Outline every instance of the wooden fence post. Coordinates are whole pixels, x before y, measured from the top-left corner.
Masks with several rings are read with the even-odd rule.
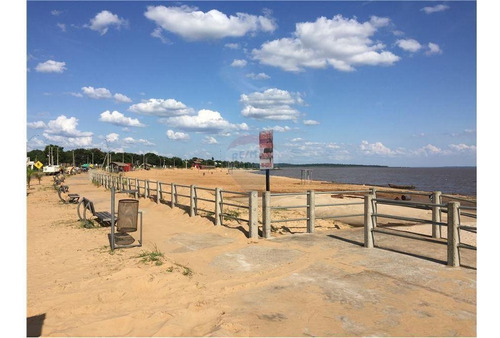
[[[266,238],[270,238],[271,236],[271,195],[270,191],[265,191],[263,194],[262,198],[263,218],[263,237]]]
[[[458,249],[459,243],[458,233],[459,221],[459,202],[449,202],[447,206],[448,210],[447,223],[447,238],[448,236],[447,244],[447,264],[450,266],[457,267],[460,265],[459,248]]]
[[[307,192],[307,233],[314,233],[315,221],[315,192],[311,190],[310,190],[308,191]]]
[[[252,238],[258,238],[258,195],[257,191],[251,191],[249,197],[249,237]]]

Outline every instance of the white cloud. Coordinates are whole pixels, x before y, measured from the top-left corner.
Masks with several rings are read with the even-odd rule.
[[[127,26],[128,24],[127,20],[120,18],[116,15],[106,10],[103,10],[90,20],[90,25],[84,26],[98,32],[102,35],[106,34],[110,26],[114,26],[117,30],[124,26]]]
[[[396,152],[385,146],[380,142],[373,143],[371,144],[364,140],[363,140],[360,146],[360,150],[365,154],[368,155],[380,155],[391,156],[396,155]]]
[[[107,135],[106,134],[105,140],[106,138],[106,141],[110,142],[110,143],[118,141],[119,137],[119,135],[115,133],[111,133]]]
[[[35,68],[36,72],[49,73],[61,73],[65,71],[66,69],[66,63],[52,60],[48,60],[48,61],[41,63],[38,64]]]
[[[417,41],[413,39],[400,39],[396,41],[396,44],[402,49],[406,51],[412,52],[416,52],[422,48],[422,45]]]
[[[162,120],[165,124],[185,130],[200,132],[217,133],[221,133],[225,131],[238,130],[248,130],[248,127],[246,123],[238,124],[233,124],[224,119],[219,112],[203,109],[197,112],[199,114],[192,116],[185,115],[167,118]]]
[[[242,37],[248,33],[260,31],[271,32],[275,30],[276,26],[273,19],[267,16],[257,16],[244,13],[238,13],[234,16],[229,16],[215,9],[205,12],[200,11],[196,8],[187,6],[175,7],[166,7],[161,5],[159,6],[148,6],[147,10],[144,14],[147,18],[153,21],[163,29],[178,35],[187,40],[221,39],[227,37]]]
[[[78,120],[74,117],[67,118],[65,115],[61,115],[54,120],[49,121],[47,124],[47,128],[44,130],[43,135],[48,141],[55,142],[63,146],[90,146],[92,142],[92,132],[82,132],[77,129],[78,124]]]
[[[450,148],[455,151],[462,152],[470,151],[471,152],[476,152],[476,146],[472,145],[467,145],[462,143],[460,144],[453,144],[449,145]]]
[[[66,32],[66,25],[62,23],[57,23],[57,26],[62,30],[60,31]]]
[[[166,99],[168,100],[152,98],[148,100],[143,100],[141,103],[135,104],[129,107],[129,110],[136,113],[146,115],[166,117],[176,116],[183,115],[188,115],[193,113],[193,109],[188,107],[181,102],[173,99]]]
[[[432,6],[428,6],[421,9],[422,12],[423,10],[426,14],[430,14],[443,11],[449,9],[449,6],[442,4],[437,4],[439,5]]]
[[[167,38],[163,36],[163,32],[161,28],[162,27],[156,27],[152,33],[151,32],[151,36],[156,38],[160,39],[161,42],[165,44],[170,43],[170,42]]]
[[[47,127],[47,125],[42,121],[34,121],[36,122],[31,122],[27,123],[27,125],[29,128],[36,129],[42,129]]]
[[[125,95],[119,93],[115,93],[113,96],[116,101],[122,103],[128,103],[132,102],[132,99],[131,99]]]
[[[166,133],[167,137],[172,140],[179,140],[183,141],[191,139],[190,138],[188,134],[181,132],[175,132],[172,130],[168,130]]]
[[[81,88],[83,93],[89,97],[95,99],[107,99],[112,97],[111,93],[108,89],[104,88],[95,88],[91,86],[87,86],[89,87],[83,87]]]
[[[52,10],[51,13],[53,16],[58,16],[63,13],[61,12],[63,11],[57,10]]]
[[[111,123],[115,125],[121,126],[134,127],[144,127],[144,123],[143,125],[139,120],[124,116],[123,114],[117,111],[109,112],[111,111],[107,110],[100,114],[100,116],[99,121],[104,122]]]
[[[241,46],[237,43],[227,43],[223,46],[230,49],[239,49],[240,47]]]
[[[272,127],[267,127],[263,129],[268,130],[272,130],[278,132],[284,132],[289,131],[292,129],[288,126],[277,126],[279,125]]]
[[[242,59],[234,59],[232,63],[231,64],[232,67],[245,67],[247,65],[247,61]]]
[[[438,54],[442,54],[442,50],[440,48],[438,44],[433,43],[429,42],[428,45],[428,49],[426,53],[427,55]]]
[[[246,74],[246,77],[256,80],[269,79],[270,79],[270,76],[265,73],[261,73],[263,72],[257,74],[253,73]]]
[[[304,102],[298,93],[291,93],[285,90],[281,90],[276,88],[266,89],[264,92],[256,92],[249,94],[242,94],[240,97],[240,102],[245,106],[241,112],[243,116],[258,119],[281,120],[295,120],[299,117],[301,113],[291,106],[305,103]]]
[[[214,137],[210,136],[206,136],[203,140],[203,143],[210,144],[218,144],[218,142]]]
[[[329,66],[341,71],[353,71],[357,65],[392,65],[400,59],[397,55],[384,50],[385,45],[379,42],[375,43],[370,39],[379,28],[389,25],[389,19],[372,16],[368,22],[358,22],[356,18],[350,19],[345,18],[341,15],[336,15],[331,20],[321,16],[314,22],[297,23],[295,31],[292,38],[284,38],[267,42],[262,45],[260,49],[256,49],[252,51],[253,58],[265,64],[281,68],[286,71],[298,72],[308,68],[325,68]]]
[[[303,123],[305,125],[319,125],[320,123],[318,121],[312,120],[304,120]]]
[[[424,155],[424,156],[440,154],[444,154],[444,151],[438,147],[431,144],[427,144],[427,145],[416,150],[415,153],[418,155]]]
[[[145,139],[139,139],[137,140],[131,137],[127,137],[123,139],[123,141],[124,143],[130,145],[137,144],[149,146],[153,146],[155,144]]]

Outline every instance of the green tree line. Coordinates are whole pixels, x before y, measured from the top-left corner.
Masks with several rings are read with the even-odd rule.
[[[85,164],[107,165],[107,160],[108,152],[104,152],[97,148],[93,148],[87,149],[81,148],[70,150],[65,150],[61,146],[50,144],[45,147],[44,150],[32,150],[27,152],[27,156],[33,161],[40,161],[44,166],[49,165],[49,155],[52,154],[52,158],[53,164],[70,165],[74,165],[79,167]],[[145,164],[156,166],[176,167],[181,168],[186,167],[186,160],[179,157],[170,157],[162,156],[152,153],[139,154],[128,152],[109,152],[110,162],[118,162],[131,163],[135,166],[139,166]],[[234,162],[215,160],[213,157],[209,159],[203,159],[194,157],[187,160],[187,168],[191,167],[195,161],[200,160],[202,165],[210,165],[225,168],[229,167],[242,168],[258,168],[257,164],[248,162],[232,161]]]

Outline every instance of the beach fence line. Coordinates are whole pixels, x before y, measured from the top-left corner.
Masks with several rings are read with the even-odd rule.
[[[469,245],[460,241],[460,231],[477,233],[477,228],[461,222],[464,218],[477,218],[476,201],[461,198],[453,195],[443,194],[439,191],[430,192],[400,191],[372,188],[364,190],[340,191],[316,191],[312,190],[296,193],[280,193],[262,192],[262,238],[271,238],[273,224],[290,222],[305,221],[306,233],[314,233],[317,219],[334,219],[354,217],[364,217],[364,247],[374,248],[375,233],[379,233],[439,243],[447,245],[447,265],[460,266],[460,249],[478,250],[476,246]],[[136,198],[140,197],[153,199],[158,203],[170,204],[171,208],[177,207],[186,209],[190,217],[196,216],[201,211],[213,216],[215,226],[223,224],[225,218],[248,224],[248,238],[259,238],[259,204],[257,191],[245,192],[230,191],[219,188],[209,188],[117,176],[106,173],[91,172],[91,180],[108,189],[112,187],[134,194]],[[429,224],[433,227],[431,237],[404,231],[378,226],[378,219],[390,219],[423,224]],[[387,205],[432,211],[430,219],[418,218],[378,212],[383,205]],[[364,212],[331,216],[316,216],[318,208],[334,208],[349,205],[361,205]],[[363,196],[363,201],[339,203],[316,203],[316,196],[327,195],[342,195],[351,194]],[[272,219],[272,210],[286,211],[291,209],[300,209],[304,211],[304,217]],[[285,196],[305,198],[305,203],[294,205],[279,205],[275,199]],[[385,193],[402,193],[406,200],[394,200],[376,196]],[[411,195],[427,196],[429,202],[411,201]],[[447,237],[443,237],[442,226],[447,226]],[[446,215],[446,223],[442,219],[442,214]],[[461,205],[461,201],[472,206]],[[241,217],[242,213],[249,216]]]
[[[201,211],[213,216],[215,225],[223,225],[225,219],[234,220],[238,222],[242,222],[248,224],[248,238],[258,238],[258,196],[257,191],[243,192],[224,190],[220,188],[211,188],[201,187],[194,185],[186,185],[174,183],[168,183],[135,178],[123,177],[119,175],[111,175],[107,173],[91,172],[90,179],[93,183],[108,189],[113,187],[119,191],[132,194],[137,198],[148,198],[158,203],[169,204],[171,208],[177,207],[186,210],[190,217],[198,216]]]

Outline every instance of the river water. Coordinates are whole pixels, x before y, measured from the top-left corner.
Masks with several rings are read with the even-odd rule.
[[[439,191],[450,194],[460,194],[470,196],[476,196],[476,167],[444,167],[428,168],[392,167],[285,167],[278,170],[271,170],[271,176],[282,176],[301,179],[301,170],[306,169],[311,170],[312,180],[329,181],[340,183],[346,183],[382,186],[388,187],[388,184],[405,185],[414,185],[416,190],[427,191]]]

